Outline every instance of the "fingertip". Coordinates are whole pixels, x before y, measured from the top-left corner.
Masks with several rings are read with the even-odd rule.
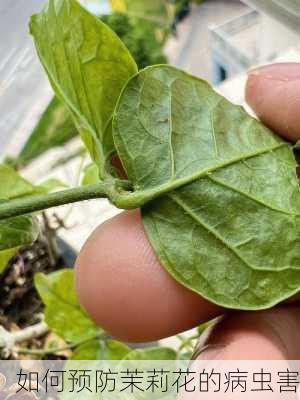
[[[300,314],[299,306],[281,306],[280,308],[257,312],[241,312],[231,313],[221,320],[212,328],[210,333],[202,342],[200,341],[195,358],[201,360],[211,360],[215,359],[228,360],[286,360],[299,359],[300,355],[299,342]]]
[[[297,141],[300,137],[300,63],[284,63],[280,64],[274,64],[259,68],[249,72],[248,79],[246,85],[246,100],[257,115],[266,125],[287,139],[293,141]]]
[[[95,321],[113,336],[125,341],[137,342],[157,340],[191,328],[211,318],[220,313],[220,309],[179,284],[161,267],[155,254],[145,235],[141,220],[140,212],[136,210],[120,214],[96,229],[86,243],[79,256],[76,265],[76,286],[81,303]]]

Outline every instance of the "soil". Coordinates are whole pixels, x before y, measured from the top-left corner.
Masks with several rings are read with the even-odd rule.
[[[48,220],[44,214],[41,229],[41,234],[34,244],[21,248],[19,252],[12,258],[5,270],[0,276],[0,325],[6,330],[10,332],[17,331],[26,327],[40,322],[44,311],[44,306],[34,286],[34,276],[38,271],[47,274],[63,268],[67,265],[73,266],[76,255],[70,247],[57,236],[57,230],[50,228]],[[25,344],[27,348],[43,348],[48,339],[50,333],[37,339],[33,339]],[[20,355],[11,355],[9,359],[21,359]],[[55,360],[62,358],[54,356]],[[53,357],[48,356],[49,359]]]
[[[10,330],[11,325],[14,324],[21,328],[37,323],[40,319],[40,315],[43,311],[43,305],[34,286],[33,280],[35,273],[42,272],[47,274],[57,270],[64,264],[59,256],[54,264],[49,257],[49,251],[47,241],[41,236],[33,245],[23,248],[10,262],[4,273],[0,277],[0,323],[5,329]]]

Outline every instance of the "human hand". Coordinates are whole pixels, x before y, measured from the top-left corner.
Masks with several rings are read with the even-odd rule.
[[[221,314],[225,315],[214,327],[206,340],[199,343],[194,357],[201,359],[300,359],[300,307],[294,304],[283,305],[271,310],[255,312],[229,312],[211,303],[177,283],[161,266],[144,232],[139,210],[125,212],[115,217],[98,227],[87,241],[78,258],[76,269],[76,285],[81,302],[97,323],[113,335],[125,341],[150,341],[173,335],[198,325]],[[264,123],[281,135],[293,141],[300,139],[300,63],[271,65],[250,72],[246,89],[246,97],[249,104]]]

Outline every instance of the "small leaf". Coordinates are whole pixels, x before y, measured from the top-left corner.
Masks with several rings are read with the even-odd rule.
[[[0,274],[3,273],[9,262],[15,255],[18,251],[19,247],[14,247],[16,248],[7,249],[9,250],[0,251]]]
[[[53,88],[56,94],[67,106],[74,119],[81,136],[93,159],[101,167],[99,171],[103,172],[106,159],[114,149],[111,132],[111,119],[114,108],[122,88],[126,82],[137,70],[136,64],[128,51],[116,34],[98,19],[87,11],[75,0],[50,0],[41,13],[32,17],[30,27],[40,59],[48,75]]]
[[[35,189],[33,185],[28,181],[20,176],[14,169],[6,165],[0,164],[0,183],[1,181],[0,190],[0,199],[12,199],[25,196],[26,195],[30,195],[34,193]]]
[[[37,239],[39,228],[36,218],[28,216],[21,216],[19,217],[6,219],[0,221],[0,273],[3,272],[9,261],[16,253],[20,246],[30,244]],[[12,168],[8,166],[0,164],[0,202],[35,194],[35,187],[30,182],[23,178]]]
[[[213,90],[208,83],[169,66],[156,66],[147,68],[131,79],[123,91],[116,109],[113,125],[115,144],[125,170],[135,189],[135,194],[145,201],[154,198],[158,198],[143,207],[142,214],[144,227],[151,243],[163,266],[179,282],[215,303],[231,308],[244,309],[261,309],[270,307],[300,291],[300,191],[296,173],[296,164],[291,145],[284,141],[239,107],[232,104]]]
[[[46,275],[41,273],[36,274],[34,279],[36,288],[46,307],[45,314],[45,318],[47,323],[52,330],[67,341],[76,342],[87,339],[100,332],[99,328],[93,322],[79,304],[74,288],[74,274],[72,270],[66,269]]]
[[[99,170],[96,164],[94,163],[90,164],[84,169],[84,174],[82,180],[82,185],[88,185],[97,184],[99,181]]]
[[[137,349],[133,350],[125,356],[123,360],[129,361],[132,360],[137,360],[135,361],[144,360],[176,360],[177,356],[177,355],[176,351],[170,348],[164,347],[151,347],[149,348],[145,348]]]
[[[123,343],[113,340],[102,341],[100,340],[93,340],[81,345],[74,350],[71,360],[122,360],[127,354],[131,352],[131,348]]]
[[[219,321],[219,317],[213,319],[203,323],[197,327],[197,331],[199,335],[199,336],[203,334],[207,329],[211,327]]]
[[[38,235],[39,231],[39,227],[38,223],[36,219],[28,216],[21,216],[19,217],[11,218],[0,221],[0,251],[5,250],[10,250],[20,246],[30,244],[35,241]]]
[[[56,97],[54,97],[42,115],[37,125],[32,132],[18,156],[17,161],[18,165],[23,167],[52,148],[62,146],[77,135],[78,133],[76,129],[72,118],[65,105],[59,101]]]
[[[35,186],[35,191],[38,193],[50,193],[58,189],[66,188],[69,186],[57,178],[50,178]]]

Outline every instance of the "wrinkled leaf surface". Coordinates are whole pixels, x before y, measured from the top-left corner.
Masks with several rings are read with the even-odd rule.
[[[165,66],[157,66],[145,69],[129,81],[119,101],[114,121],[114,137],[116,146],[126,172],[136,190],[146,197],[150,193],[155,193],[158,198],[143,207],[143,222],[149,238],[163,266],[180,282],[213,302],[229,307],[245,309],[256,309],[270,307],[300,290],[300,193],[296,173],[296,164],[291,146],[249,115],[240,107],[232,104],[214,91],[207,83],[174,68]]]

